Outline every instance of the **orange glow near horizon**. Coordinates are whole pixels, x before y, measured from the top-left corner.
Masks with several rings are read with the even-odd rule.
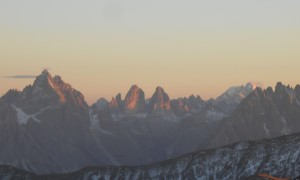
[[[209,1],[179,1],[175,0],[157,1],[114,1],[118,4],[106,5],[112,1],[83,1],[79,0],[53,1],[44,1],[30,0],[19,2],[19,7],[12,1],[4,1],[0,7],[0,94],[2,95],[12,88],[23,89],[26,85],[32,84],[33,79],[4,78],[8,76],[23,75],[38,75],[44,68],[49,67],[52,75],[61,75],[64,81],[83,93],[90,105],[102,96],[109,100],[118,93],[122,93],[123,100],[131,85],[136,84],[145,91],[146,98],[151,96],[157,86],[162,86],[171,98],[187,96],[194,94],[206,99],[218,96],[231,86],[242,85],[250,81],[257,82],[263,82],[265,86],[273,86],[279,81],[294,86],[299,83],[300,71],[300,22],[299,1],[282,1],[276,0],[254,1],[220,1],[216,3]],[[115,14],[108,13],[106,7],[113,8],[116,5]]]

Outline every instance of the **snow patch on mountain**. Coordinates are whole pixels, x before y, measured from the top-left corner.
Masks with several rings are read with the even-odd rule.
[[[20,108],[19,108],[14,105],[11,106],[16,110],[17,120],[17,122],[21,125],[26,125],[30,119],[34,120],[36,122],[42,122],[36,117],[45,111],[46,110],[50,108],[51,107],[46,107],[42,109],[38,112],[34,114],[30,115],[26,113]]]
[[[27,114],[21,109],[16,107],[17,106],[12,105],[13,108],[15,109],[17,114],[16,113],[17,117],[17,122],[21,125],[26,125],[31,116]]]
[[[93,110],[90,110],[89,113],[91,125],[91,128],[98,127],[99,127],[99,121],[97,117],[99,117],[95,114],[93,114]]]

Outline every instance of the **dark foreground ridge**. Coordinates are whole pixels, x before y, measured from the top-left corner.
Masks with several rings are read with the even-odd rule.
[[[288,178],[292,179],[296,177],[300,176],[300,134],[285,136],[269,140],[250,141],[237,143],[232,145],[226,146],[211,150],[204,150],[189,154],[173,159],[154,164],[142,166],[99,167],[89,167],[73,173],[52,175],[37,175],[8,166],[0,166],[0,179],[52,180],[84,180],[93,179],[97,180],[104,179],[187,179],[191,180],[196,179],[222,179],[226,180],[243,179],[262,179],[258,174],[268,174],[280,178]]]

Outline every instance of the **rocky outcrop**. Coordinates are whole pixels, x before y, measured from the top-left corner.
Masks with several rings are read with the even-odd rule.
[[[156,90],[151,99],[150,102],[149,107],[150,105],[150,112],[157,113],[161,113],[170,112],[171,110],[171,104],[170,99],[168,95],[164,90],[162,87],[157,87]]]
[[[120,93],[115,97],[113,97],[109,105],[109,107],[112,113],[116,113],[118,114],[122,112],[123,110],[123,103],[121,98],[121,94]]]
[[[191,111],[188,100],[187,98],[178,98],[180,99],[172,100],[171,102],[171,106],[175,113],[179,115],[183,114],[183,115],[190,112]]]
[[[128,92],[125,98],[124,103],[124,112],[127,113],[141,113],[146,111],[145,95],[143,90],[138,87],[137,85],[133,85]]]
[[[195,112],[203,111],[205,107],[205,102],[198,96],[191,95],[189,98],[181,98],[173,100],[171,100],[171,107],[175,114],[180,115],[185,115],[189,113],[197,113]]]
[[[84,96],[78,91],[74,89],[70,85],[66,83],[58,76],[52,77],[50,73],[46,69],[40,74],[42,75],[37,76],[33,84],[26,87],[24,89],[21,93],[15,90],[10,90],[7,94],[2,97],[3,100],[11,104],[15,104],[17,107],[21,108],[28,113],[33,113],[39,111],[44,108],[61,104],[65,104],[79,108],[83,108],[88,109],[88,106],[84,99]]]

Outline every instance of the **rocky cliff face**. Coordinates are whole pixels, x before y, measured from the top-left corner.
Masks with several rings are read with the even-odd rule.
[[[44,70],[41,75],[37,76],[37,77],[33,84],[26,87],[22,92],[18,92],[14,90],[9,91],[2,99],[8,103],[14,104],[21,108],[29,113],[33,113],[39,111],[44,108],[61,104],[66,104],[71,105],[78,108],[88,108],[88,106],[84,99],[83,95],[78,91],[74,89],[70,85],[66,83],[58,76],[52,77],[50,73],[46,70]]]
[[[157,87],[155,92],[152,97],[150,103],[150,112],[161,113],[166,112],[170,112],[171,108],[171,104],[170,99],[168,95],[164,90],[162,87]]]
[[[19,170],[5,166],[0,167],[0,178],[17,177],[19,176],[28,177],[28,179],[80,179],[84,180],[91,179],[150,179],[198,179],[221,179],[225,180],[254,179],[260,179],[257,174],[269,174],[276,177],[287,178],[295,178],[300,176],[300,162],[299,158],[300,152],[300,135],[296,134],[271,140],[266,140],[242,142],[212,150],[206,150],[197,152],[182,156],[178,158],[150,165],[130,167],[123,166],[121,167],[100,167],[86,168],[77,172],[61,175],[50,175],[38,176]]]
[[[138,87],[137,85],[133,85],[130,89],[125,98],[124,103],[124,112],[127,113],[139,113],[146,112],[145,94],[144,94],[143,90]]]
[[[121,98],[121,94],[119,93],[115,98],[113,97],[109,105],[110,110],[112,113],[116,113],[118,114],[122,112],[123,110],[123,103]]]
[[[205,107],[205,103],[201,98],[200,96],[196,96],[192,95],[188,98],[182,98],[171,100],[171,107],[175,114],[180,115],[185,115],[191,113],[195,113],[201,111],[203,111]]]

